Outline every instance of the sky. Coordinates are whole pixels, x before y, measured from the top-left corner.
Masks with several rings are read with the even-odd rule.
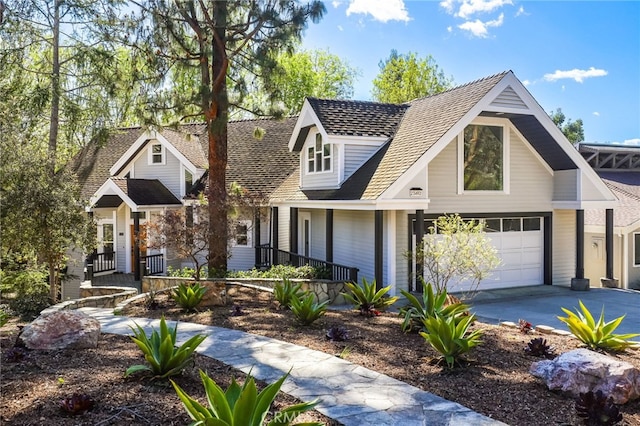
[[[454,79],[454,85],[460,85],[510,69],[524,84],[545,111],[550,112],[560,107],[568,120],[583,119],[586,142],[640,145],[640,1],[538,1],[490,0],[325,0],[326,14],[318,24],[310,24],[303,37],[303,48],[327,50],[343,59],[359,73],[354,89],[353,99],[370,100],[373,80],[379,72],[379,62],[387,58],[393,48],[402,53],[414,52],[420,57],[432,56],[445,75]]]

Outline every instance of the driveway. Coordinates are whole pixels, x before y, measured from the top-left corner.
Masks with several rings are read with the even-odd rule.
[[[605,322],[626,314],[625,318],[616,330],[618,334],[635,333],[640,333],[640,291],[603,288],[595,288],[588,291],[572,291],[569,287],[542,285],[538,286],[499,290],[480,291],[469,301],[472,306],[472,310],[481,320],[492,323],[503,321],[511,321],[517,323],[519,319],[524,319],[534,325],[545,325],[564,330],[568,330],[565,324],[557,319],[558,315],[567,316],[562,312],[561,306],[573,311],[579,307],[579,299],[583,302],[597,321],[604,306]],[[639,336],[633,340],[640,340]]]

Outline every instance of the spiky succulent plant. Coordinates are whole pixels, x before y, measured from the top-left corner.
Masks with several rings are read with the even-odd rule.
[[[535,338],[530,341],[525,349],[524,349],[527,354],[538,357],[543,357],[549,359],[555,358],[555,351],[553,346],[548,345],[546,339],[540,338]]]
[[[348,334],[348,330],[344,327],[339,325],[335,325],[327,330],[326,335],[327,339],[334,341],[345,341],[349,338]]]
[[[613,402],[613,397],[607,397],[601,390],[595,392],[591,391],[585,393],[581,393],[576,402],[576,407],[577,415],[583,419],[583,424],[589,426],[605,426],[614,425],[622,421],[622,415],[619,411],[618,407]]]
[[[533,328],[532,324],[524,319],[519,319],[518,324],[518,325],[520,332],[524,334],[528,334]]]
[[[81,394],[75,393],[72,395],[67,397],[61,401],[60,405],[61,409],[67,413],[75,415],[80,414],[92,409],[94,405],[94,401],[86,394]]]

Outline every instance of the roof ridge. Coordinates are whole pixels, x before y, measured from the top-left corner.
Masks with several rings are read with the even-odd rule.
[[[487,80],[506,75],[513,71],[507,70],[492,75],[483,77],[457,86],[453,87],[441,92],[434,94],[418,98],[412,100],[407,102],[409,104],[413,103],[413,102],[435,97],[441,95],[454,91],[473,85],[474,85]]]
[[[345,103],[360,104],[377,105],[384,106],[401,107],[406,106],[406,103],[399,103],[401,104],[393,103],[382,102],[367,100],[343,99],[318,98],[316,97],[306,97],[306,99],[318,101],[331,102],[338,103],[340,102]]]

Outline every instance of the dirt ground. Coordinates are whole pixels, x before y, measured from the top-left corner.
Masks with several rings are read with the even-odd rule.
[[[243,288],[233,294],[233,305],[212,308],[193,314],[183,314],[166,295],[155,296],[160,306],[153,310],[146,309],[142,303],[125,311],[125,316],[158,318],[164,314],[167,318],[237,329],[282,340],[340,356],[351,362],[364,366],[466,406],[485,415],[515,426],[542,425],[578,425],[583,423],[575,414],[575,403],[572,397],[548,390],[542,381],[528,374],[530,364],[538,359],[525,353],[524,348],[532,338],[543,337],[555,348],[558,354],[580,347],[580,343],[573,338],[533,333],[523,334],[517,329],[477,323],[473,326],[484,330],[483,343],[468,354],[468,366],[447,371],[433,361],[439,356],[418,334],[402,334],[398,314],[387,313],[371,318],[363,317],[354,311],[331,311],[309,327],[296,324],[290,311],[280,309],[269,294]],[[103,334],[98,349],[44,353],[30,352],[26,361],[8,364],[5,357],[16,331],[16,326],[11,324],[1,328],[3,360],[2,372],[1,423],[9,425],[62,424],[110,425],[129,424],[169,425],[186,423],[188,418],[173,390],[162,382],[155,383],[138,377],[125,379],[122,374],[128,366],[144,362],[141,353],[129,338]],[[207,371],[225,388],[232,376],[240,377],[241,373],[205,357],[197,356],[194,366],[177,379],[178,383],[204,403],[203,391],[197,372],[198,367]],[[90,394],[96,402],[95,408],[82,416],[70,418],[62,414],[58,407],[60,399],[75,392]],[[640,399],[620,407],[624,425],[640,425]],[[333,326],[342,326],[348,330],[348,340],[334,343],[326,338],[326,331]],[[630,351],[615,356],[640,368],[640,351]],[[313,412],[311,418],[331,424],[338,424]],[[281,395],[278,404],[290,404],[295,400]],[[243,315],[231,315],[239,310]]]

